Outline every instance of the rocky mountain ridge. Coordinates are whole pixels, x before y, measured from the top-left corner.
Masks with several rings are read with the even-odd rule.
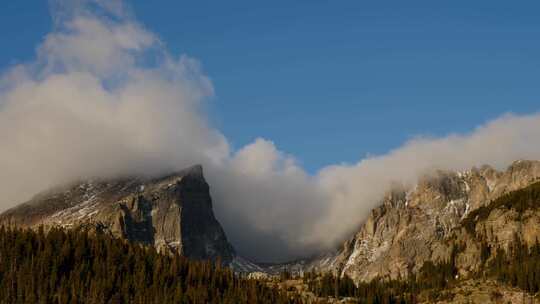
[[[303,270],[329,271],[351,277],[355,282],[368,281],[377,277],[390,278],[406,277],[410,274],[418,271],[426,261],[439,261],[448,258],[451,250],[450,239],[460,239],[469,245],[466,250],[458,259],[463,272],[474,269],[478,259],[479,249],[475,240],[463,234],[460,226],[465,218],[473,211],[510,192],[529,186],[540,179],[540,161],[515,161],[506,171],[498,171],[488,166],[478,167],[465,172],[438,171],[420,180],[416,186],[410,189],[396,188],[388,193],[381,202],[380,207],[374,209],[356,234],[342,245],[341,249],[304,264]],[[524,222],[510,211],[502,210],[490,215],[488,225],[491,234],[490,243],[504,246],[516,232],[529,241],[540,235],[540,221],[536,213],[528,215],[528,220]]]
[[[132,241],[154,246],[161,251],[176,251],[190,258],[215,260],[219,257],[225,263],[236,263],[249,268],[251,263],[244,261],[236,261],[236,253],[233,247],[228,241],[224,231],[214,215],[208,185],[204,178],[202,166],[198,165],[169,175],[155,179],[126,178],[86,181],[55,189],[39,194],[28,202],[6,211],[0,217],[0,222],[4,224],[30,228],[59,226],[65,228],[85,227],[102,230],[114,236]]]

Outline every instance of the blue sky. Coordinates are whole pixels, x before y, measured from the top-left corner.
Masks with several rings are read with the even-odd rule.
[[[357,1],[295,1],[274,1],[263,4],[250,1],[139,1],[130,2],[137,17],[148,29],[157,33],[173,53],[185,53],[199,60],[214,83],[216,95],[207,106],[212,123],[225,134],[235,147],[241,147],[257,137],[272,139],[280,149],[294,155],[308,171],[313,172],[325,165],[340,162],[355,162],[367,154],[380,154],[397,147],[415,135],[440,136],[455,132],[469,132],[477,126],[506,112],[530,113],[539,111],[540,47],[540,4],[530,1],[471,1],[434,2],[430,1],[401,1],[368,3]],[[5,1],[0,8],[0,35],[5,42],[0,49],[0,68],[4,69],[15,63],[32,59],[36,46],[51,27],[46,1]]]

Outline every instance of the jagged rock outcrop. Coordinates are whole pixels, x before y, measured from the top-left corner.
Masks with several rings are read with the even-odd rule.
[[[395,189],[386,195],[378,208],[374,209],[357,233],[343,245],[342,249],[332,255],[310,262],[306,268],[339,273],[350,277],[356,281],[368,281],[377,277],[386,277],[390,278],[407,277],[410,273],[415,272],[428,260],[439,261],[448,258],[451,250],[451,243],[449,239],[460,239],[467,244],[467,248],[458,261],[465,272],[475,269],[479,260],[480,248],[477,240],[466,235],[459,226],[469,213],[485,205],[507,193],[529,186],[540,178],[540,161],[516,161],[503,173],[488,166],[478,167],[465,172],[455,172],[439,171],[424,178],[412,189]],[[513,214],[511,210],[495,210],[477,229],[489,230],[492,235],[489,241],[502,244],[510,239],[517,230],[525,238],[531,240],[540,234],[540,217],[536,213],[525,216]]]
[[[110,180],[96,180],[79,183],[40,194],[28,202],[6,211],[0,216],[0,220],[3,224],[34,228],[41,225],[45,227],[58,226],[66,228],[85,227],[103,230],[117,237],[154,246],[161,251],[176,251],[190,258],[216,260],[219,256],[224,263],[231,263],[236,257],[235,251],[229,243],[221,226],[213,214],[212,203],[208,185],[204,178],[201,166],[197,166],[163,177],[154,179],[126,178]]]

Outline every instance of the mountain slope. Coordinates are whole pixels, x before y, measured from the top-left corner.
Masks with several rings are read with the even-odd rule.
[[[343,245],[341,249],[322,258],[311,261],[306,268],[322,271],[330,271],[351,277],[355,282],[368,281],[377,277],[397,278],[407,276],[418,271],[426,261],[440,261],[448,258],[452,248],[447,244],[450,237],[457,237],[454,232],[466,217],[472,212],[509,192],[529,186],[540,178],[540,161],[515,161],[506,171],[500,172],[486,165],[479,169],[474,168],[466,172],[453,172],[439,171],[420,180],[416,186],[410,189],[396,188],[385,196],[380,207],[374,209],[357,233]],[[498,240],[492,239],[493,243],[499,243],[518,230],[536,229],[534,225],[518,228],[520,222],[503,222],[510,218],[505,215],[499,221],[495,221],[495,231],[499,231]],[[461,259],[475,260],[476,256],[464,254]],[[472,268],[473,261],[463,263]],[[537,235],[536,230],[529,235]],[[472,242],[470,248],[475,248]]]
[[[12,226],[35,228],[42,225],[47,228],[54,227],[73,228],[82,226],[107,232],[114,236],[132,241],[154,246],[161,251],[176,251],[190,258],[216,260],[219,256],[225,264],[232,262],[236,254],[233,248],[229,243],[223,230],[213,213],[209,187],[204,178],[201,166],[195,166],[164,177],[153,179],[130,178],[88,181],[41,193],[30,201],[7,211],[0,215],[0,222]]]
[[[318,295],[347,297],[368,298],[367,302],[372,304],[375,298],[388,299],[388,303],[467,303],[540,303],[540,182],[534,182],[523,188],[509,192],[462,216],[459,223],[439,238],[433,238],[425,246],[431,250],[429,257],[411,266],[411,272],[404,276],[380,275],[371,280],[357,280],[353,285],[345,268],[336,276],[328,272],[322,274],[310,271],[304,274],[304,282]],[[418,248],[408,248],[413,252]]]

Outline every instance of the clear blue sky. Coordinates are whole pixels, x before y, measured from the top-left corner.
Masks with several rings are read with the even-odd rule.
[[[211,120],[238,148],[260,136],[273,140],[279,148],[295,156],[311,173],[324,165],[340,162],[353,162],[368,154],[384,153],[416,135],[442,136],[454,132],[465,132],[506,112],[527,113],[540,111],[540,2],[533,1],[346,1],[219,1],[138,0],[130,2],[140,22],[159,35],[173,53],[185,53],[201,61],[206,72],[212,78],[217,94],[209,106]],[[0,68],[4,69],[15,63],[32,59],[36,46],[51,27],[46,1],[3,1],[0,5]]]

